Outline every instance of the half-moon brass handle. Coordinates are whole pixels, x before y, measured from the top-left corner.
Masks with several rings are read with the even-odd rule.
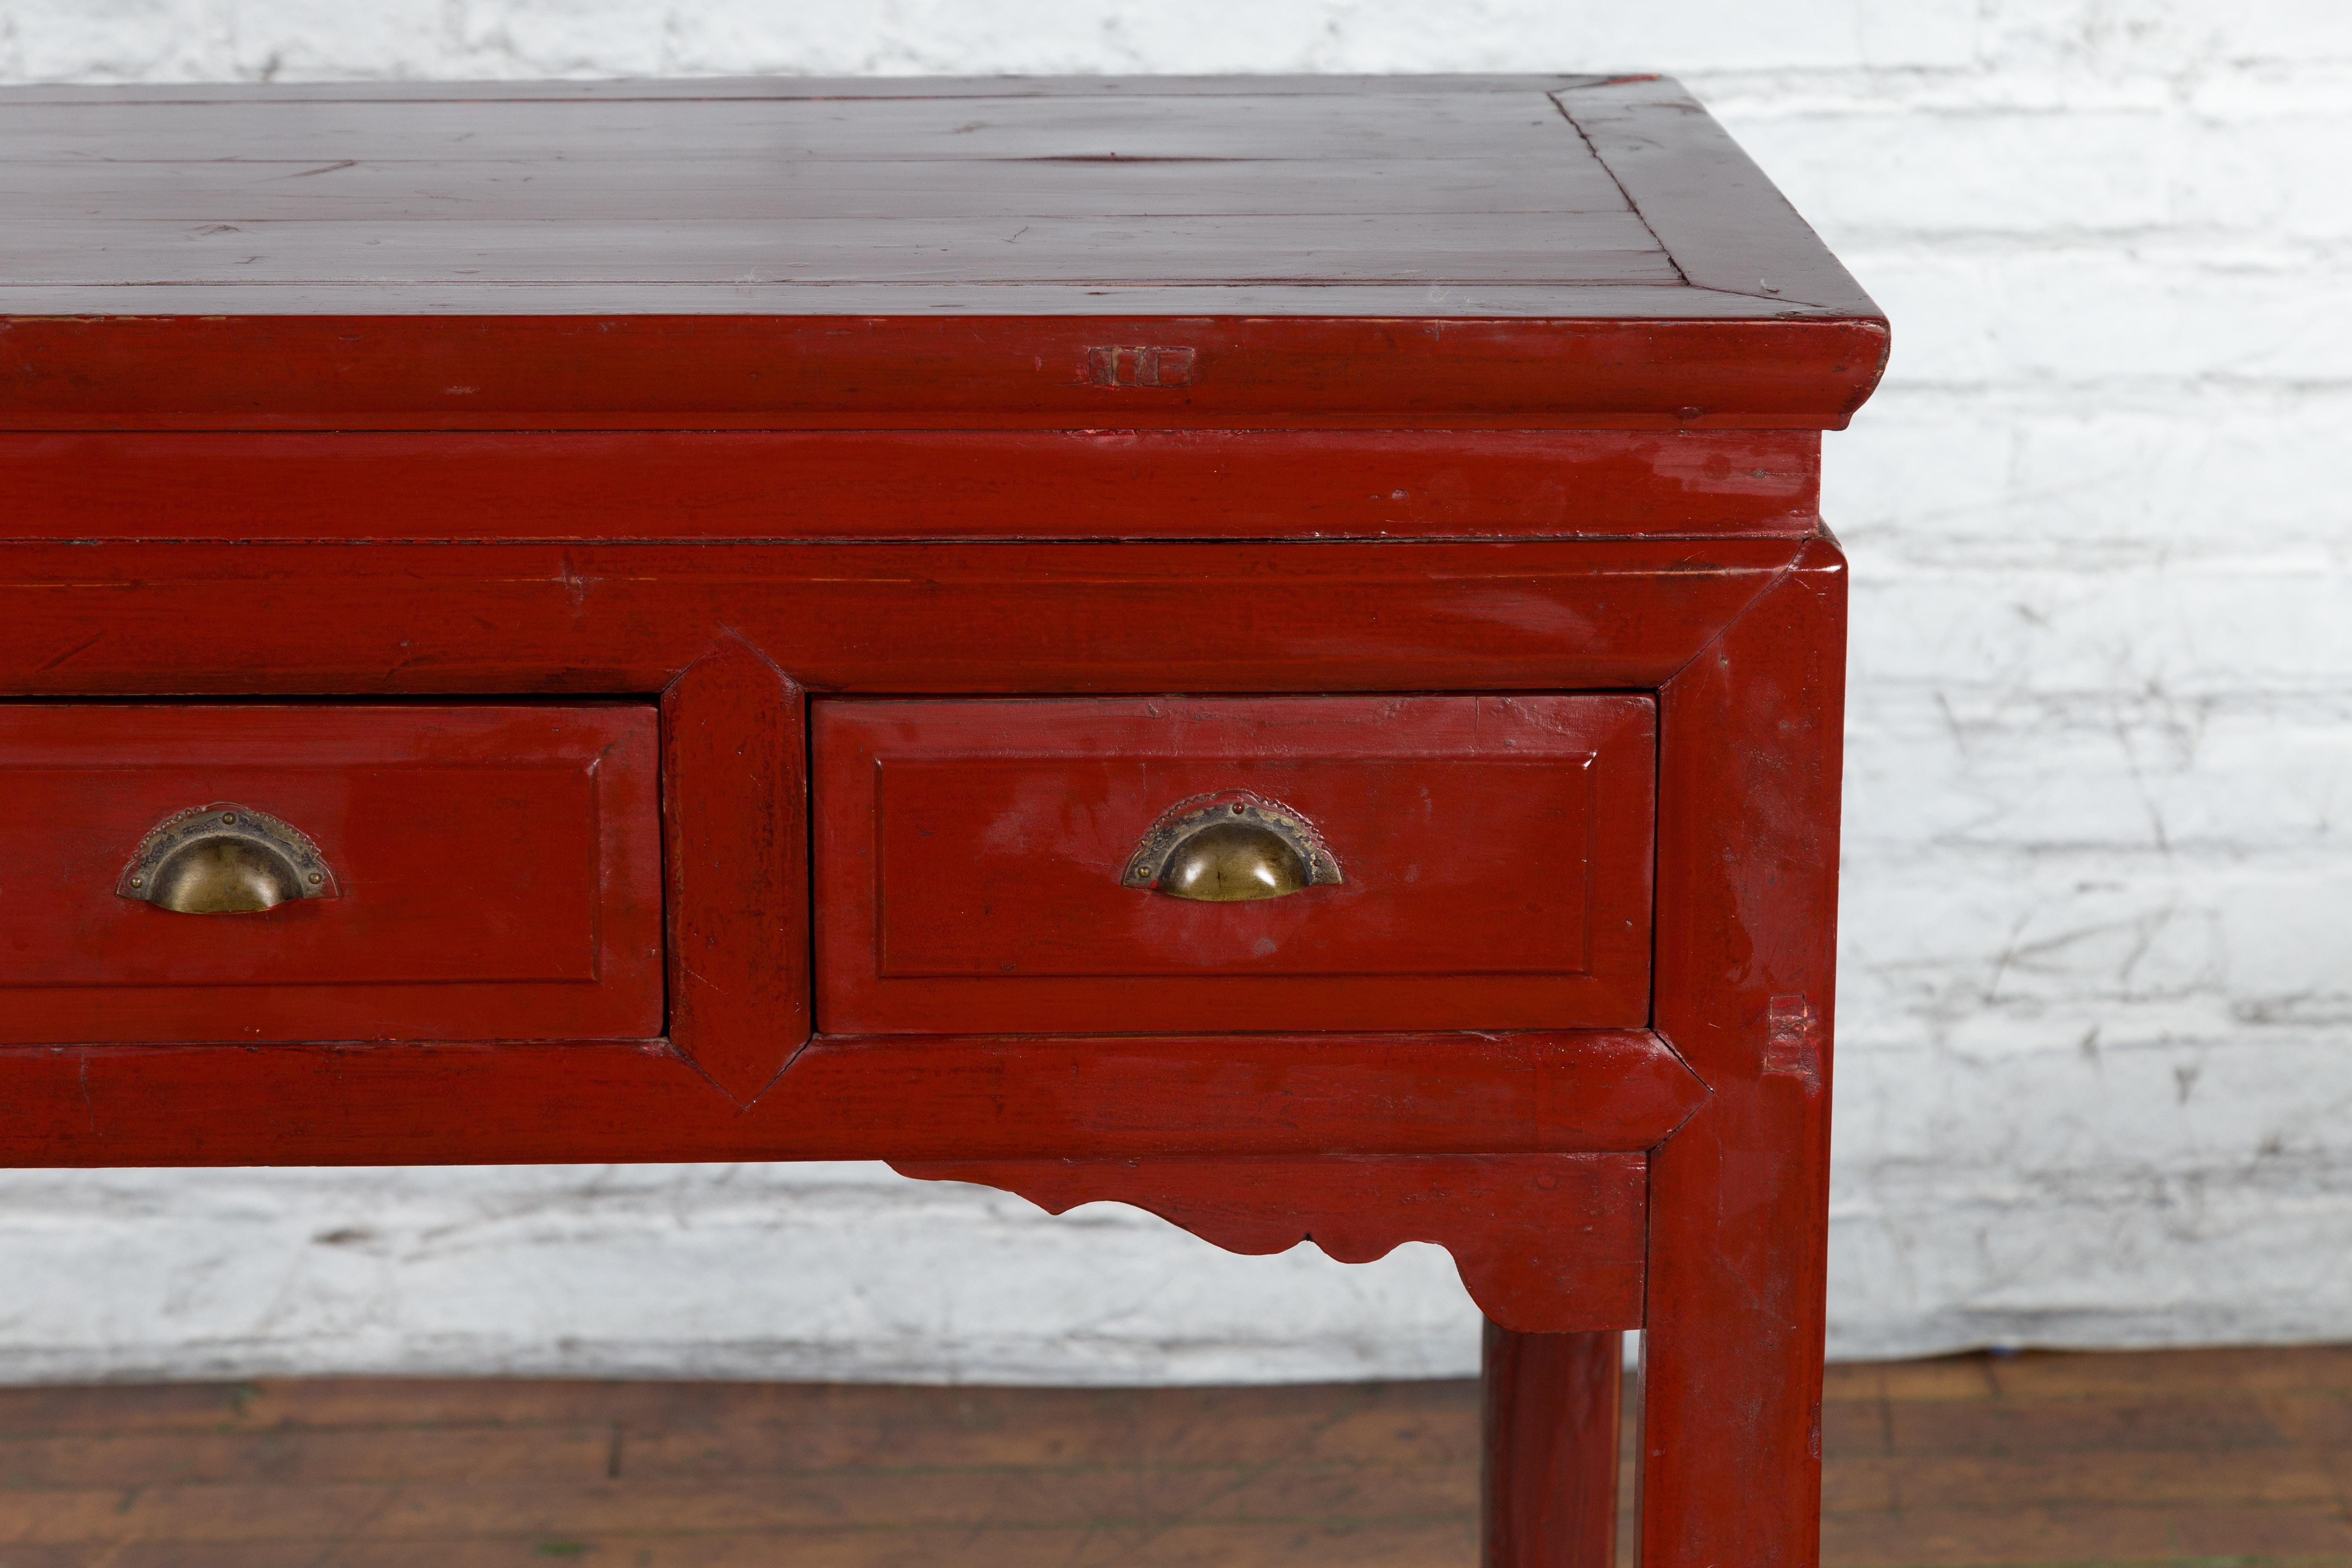
[[[1123,885],[1198,901],[1242,901],[1284,897],[1315,885],[1341,883],[1341,869],[1313,826],[1297,813],[1265,798],[1237,790],[1180,802],[1164,814],[1139,844],[1121,878]]]
[[[175,912],[200,914],[258,911],[298,900],[335,898],[341,892],[334,874],[312,841],[283,820],[234,803],[216,803],[177,812],[150,829],[117,885],[117,894]]]

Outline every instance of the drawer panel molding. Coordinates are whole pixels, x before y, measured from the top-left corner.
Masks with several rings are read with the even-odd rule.
[[[1166,700],[822,700],[815,704],[819,1023],[825,1034],[1567,1028],[1642,1026],[1647,1019],[1655,719],[1654,700],[1640,693]],[[1222,834],[1218,848],[1170,874],[1186,848]],[[1223,874],[1264,885],[1202,889]]]
[[[47,1045],[350,1040],[653,1038],[664,1032],[656,711],[650,703],[556,704],[79,704],[0,706],[0,1043]]]

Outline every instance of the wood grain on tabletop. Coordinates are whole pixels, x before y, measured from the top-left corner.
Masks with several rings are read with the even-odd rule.
[[[1205,93],[1148,79],[1096,82],[905,83],[881,95],[843,82],[711,83],[700,93],[588,98],[488,83],[362,96],[293,86],[185,96],[140,89],[0,91],[0,133],[10,149],[0,195],[14,233],[5,289],[363,284],[383,310],[404,310],[393,287],[432,281],[483,289],[606,279],[633,285],[889,282],[1312,285],[1488,282],[1526,289],[1643,283],[1753,297],[1752,314],[1797,306],[1874,317],[1866,299],[1727,137],[1669,81],[1439,77],[1354,82],[1266,78]],[[1715,273],[1727,247],[1738,267]]]
[[[416,1380],[0,1390],[0,1561],[12,1568],[259,1568],[326,1563],[343,1568],[580,1563],[693,1568],[789,1563],[835,1568],[1013,1564],[1470,1568],[1477,1555],[1478,1393],[1469,1383],[1099,1391]],[[1831,1368],[1825,1387],[1826,1568],[1952,1568],[1992,1564],[2174,1565],[2190,1562],[2322,1568],[2352,1563],[2352,1348],[1952,1358]]]
[[[0,423],[18,429],[963,426],[1453,425],[1819,427],[1842,424],[1876,379],[1886,342],[1877,310],[1723,132],[1669,81],[1522,77],[1328,83],[908,84],[886,94],[851,84],[712,84],[699,94],[586,95],[478,86],[355,95],[294,88],[171,96],[149,89],[1,90]],[[1162,371],[1119,372],[1105,345],[1176,351]]]
[[[614,102],[502,97],[455,87],[438,100],[323,101],[297,89],[202,104],[90,93],[68,101],[0,96],[9,172],[0,184],[11,230],[7,289],[159,283],[200,288],[363,283],[390,310],[391,285],[437,282],[485,289],[603,280],[656,291],[675,283],[1234,283],[1485,281],[1529,284],[1681,283],[1672,260],[1538,79],[1505,91],[1435,87],[1420,93],[1066,96],[724,97]]]

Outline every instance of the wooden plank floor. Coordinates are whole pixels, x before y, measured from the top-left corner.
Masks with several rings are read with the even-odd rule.
[[[372,1381],[0,1390],[0,1568],[448,1568],[570,1563],[664,1568],[788,1564],[794,1568],[1112,1568],[1470,1567],[1475,1562],[1476,1390],[1460,1382],[1262,1389],[1069,1391],[718,1384]],[[2155,1564],[2352,1568],[2352,1348],[1956,1359],[1832,1368],[1826,1413],[1825,1561],[1832,1565]]]

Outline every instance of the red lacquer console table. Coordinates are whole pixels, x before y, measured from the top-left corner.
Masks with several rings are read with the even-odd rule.
[[[1422,1239],[1451,1249],[1490,1330],[1487,1561],[1502,1568],[1607,1562],[1619,1332],[1645,1330],[1640,1551],[1650,1568],[1808,1563],[1814,1556],[1843,609],[1841,557],[1817,519],[1819,431],[1843,424],[1880,373],[1885,321],[1748,162],[1673,84],[1654,79],[1255,79],[16,90],[0,97],[0,553],[1,1160],[22,1166],[861,1158],[1019,1192],[1050,1209],[1116,1198],[1244,1253],[1313,1241],[1349,1261]]]

